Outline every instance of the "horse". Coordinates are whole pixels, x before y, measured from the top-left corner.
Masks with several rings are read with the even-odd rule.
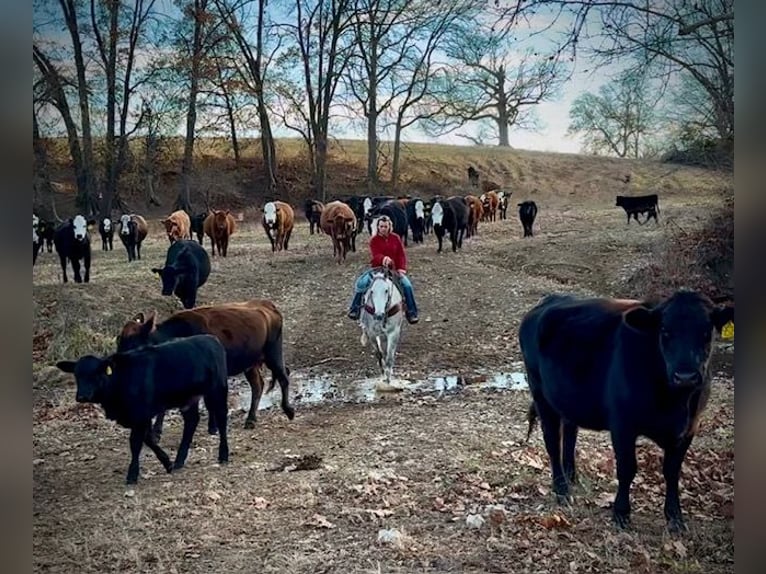
[[[404,317],[403,296],[394,281],[391,270],[379,268],[373,271],[371,282],[363,297],[363,303],[359,323],[362,329],[361,344],[365,346],[374,340],[373,348],[383,375],[389,384],[395,361],[395,354],[400,338]],[[386,341],[384,358],[383,340]]]

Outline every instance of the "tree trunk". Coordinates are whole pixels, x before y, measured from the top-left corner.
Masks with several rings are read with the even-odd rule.
[[[112,203],[117,188],[116,149],[116,136],[115,132],[116,122],[116,70],[119,2],[115,0],[106,3],[110,15],[108,51],[105,55],[105,67],[107,86],[107,116],[106,135],[104,155],[104,178],[103,195],[100,207],[100,218],[111,217]],[[92,12],[96,9],[92,0],[91,4]],[[93,13],[94,27],[95,29],[95,13]]]
[[[257,41],[257,49],[255,66],[256,71],[258,111],[261,131],[261,141],[267,187],[269,193],[273,192],[276,188],[277,166],[275,145],[268,115],[268,110],[263,91],[263,81],[261,65],[261,59],[263,51],[263,37],[264,15],[267,0],[259,0],[258,12]]]
[[[40,217],[46,220],[53,220],[56,214],[53,205],[53,190],[49,176],[47,154],[44,143],[41,139],[39,131],[39,127],[36,114],[33,109],[33,153],[34,151],[33,209]]]
[[[368,120],[367,139],[368,146],[367,177],[368,193],[373,194],[377,187],[378,181],[377,142],[377,121],[378,117],[377,102],[377,47],[374,14],[371,14],[371,39],[368,52],[370,56],[368,75],[368,95],[367,116]]]
[[[397,119],[395,128],[394,143],[392,166],[392,173],[391,177],[392,185],[392,194],[396,196],[397,194],[399,182],[400,157],[401,139],[403,115],[403,110],[400,109],[400,111],[397,115]]]
[[[318,133],[316,137],[316,167],[315,186],[317,191],[317,195],[322,202],[327,202],[326,183],[327,144],[327,137],[326,133]]]

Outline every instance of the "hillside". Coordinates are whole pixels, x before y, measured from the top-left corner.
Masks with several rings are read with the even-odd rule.
[[[732,186],[731,174],[698,168],[655,162],[524,150],[429,144],[407,144],[402,151],[400,192],[426,196],[468,191],[467,167],[472,164],[484,178],[495,182],[514,193],[514,198],[544,199],[553,196],[561,206],[586,198],[608,201],[616,194],[671,193],[683,190],[696,190],[703,194]],[[192,201],[195,207],[203,208],[206,193],[212,206],[243,210],[252,207],[259,208],[265,200],[259,144],[257,140],[243,140],[241,165],[236,165],[228,141],[221,139],[201,139],[195,151],[195,174],[193,180]],[[183,141],[179,139],[170,142],[163,155],[158,171],[156,191],[162,205],[147,210],[144,182],[140,172],[142,141],[134,142],[128,168],[121,182],[121,194],[132,210],[151,216],[160,216],[170,209],[180,186],[180,170]],[[366,143],[360,140],[339,140],[331,144],[328,173],[328,196],[365,193]],[[302,142],[296,139],[281,139],[276,141],[279,161],[279,189],[276,197],[297,205],[310,194],[308,163]],[[48,140],[51,176],[56,185],[56,205],[60,216],[69,215],[74,209],[74,179],[65,140]],[[388,155],[382,160],[381,178],[384,182],[381,193],[389,191],[390,159]]]

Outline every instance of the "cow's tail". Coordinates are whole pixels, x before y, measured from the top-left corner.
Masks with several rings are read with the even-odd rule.
[[[527,411],[528,431],[526,441],[528,442],[534,429],[535,424],[537,420],[537,412],[534,401],[531,401]]]

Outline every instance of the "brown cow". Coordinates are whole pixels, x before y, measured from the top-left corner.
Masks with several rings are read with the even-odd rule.
[[[226,257],[228,248],[229,238],[234,232],[236,227],[234,217],[231,215],[229,210],[213,210],[205,219],[203,223],[203,231],[211,239],[211,255],[215,255],[216,249],[219,255]]]
[[[500,189],[502,187],[495,182],[490,180],[482,180],[480,186],[483,193]]]
[[[265,204],[263,210],[262,225],[271,243],[272,251],[276,251],[287,250],[289,241],[294,225],[294,210],[289,204],[281,201],[273,201]]]
[[[234,376],[243,372],[251,387],[251,404],[244,428],[254,428],[256,412],[263,390],[263,379],[259,369],[264,363],[272,371],[272,379],[267,393],[273,388],[275,381],[279,382],[282,394],[281,407],[290,421],[294,418],[294,410],[289,401],[289,372],[285,366],[283,356],[283,315],[272,301],[261,299],[254,299],[246,302],[234,302],[211,306],[203,306],[176,312],[164,321],[156,325],[154,313],[145,320],[143,312],[138,314],[124,326],[118,338],[118,352],[130,350],[142,345],[159,343],[178,337],[186,337],[199,334],[212,334],[220,340],[226,350],[228,376]],[[163,414],[159,414],[154,424],[155,433],[161,434]]]
[[[334,256],[339,264],[344,261],[349,250],[353,248],[353,242],[357,229],[357,219],[352,209],[346,204],[340,201],[334,201],[326,204],[320,219],[320,227],[327,234],[331,236],[333,242]]]
[[[499,203],[499,194],[495,191],[489,191],[481,195],[480,199],[483,207],[483,212],[482,221],[496,221],[496,214]]]
[[[465,199],[469,209],[468,223],[466,231],[466,237],[470,237],[477,234],[478,228],[478,224],[482,217],[483,211],[482,203],[479,198],[473,195],[466,195]]]
[[[165,227],[168,238],[171,243],[183,239],[191,239],[191,223],[189,215],[183,210],[177,210],[165,219],[161,220],[161,222]]]

